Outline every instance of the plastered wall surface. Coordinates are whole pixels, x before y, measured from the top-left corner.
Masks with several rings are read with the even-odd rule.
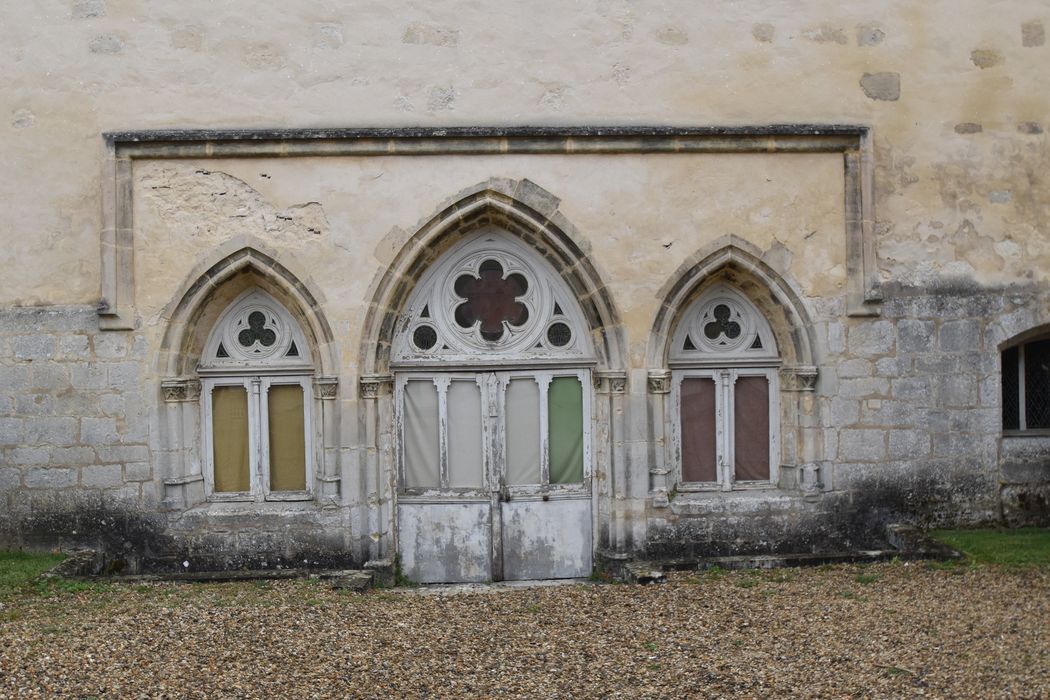
[[[659,124],[862,123],[874,127],[881,253],[886,278],[920,281],[939,274],[969,275],[986,284],[1020,281],[1047,269],[1045,237],[1035,235],[1048,209],[1046,122],[1048,88],[1045,2],[912,2],[839,3],[746,2],[702,12],[691,2],[636,3],[599,0],[583,4],[409,3],[392,13],[388,5],[304,2],[261,13],[254,3],[183,3],[163,8],[114,0],[58,0],[2,8],[4,142],[9,166],[0,177],[0,196],[12,204],[0,232],[9,243],[0,296],[7,304],[92,303],[97,295],[98,167],[101,132],[128,128],[487,124]]]
[[[1045,445],[1002,438],[999,345],[1050,322],[1050,84],[1046,2],[742,2],[708,7],[692,2],[403,3],[298,2],[265,10],[247,2],[154,4],[131,0],[44,0],[0,9],[0,141],[6,167],[0,170],[0,243],[0,489],[6,493],[0,528],[10,542],[49,546],[71,532],[96,532],[114,547],[148,540],[156,553],[214,546],[247,553],[350,550],[362,561],[390,537],[390,473],[381,469],[393,451],[387,416],[359,386],[367,308],[377,280],[413,234],[465,192],[495,178],[533,183],[551,196],[606,286],[623,335],[626,380],[596,413],[617,466],[602,474],[602,541],[674,555],[701,550],[700,542],[760,541],[776,530],[780,548],[805,547],[874,528],[893,513],[931,522],[1024,521],[1026,511],[1048,512],[1050,472]],[[175,304],[194,273],[244,244],[262,248],[307,280],[333,333],[339,431],[327,454],[333,491],[304,511],[190,511],[165,520],[156,514],[181,449],[165,431],[171,408],[159,387],[168,376],[160,346]],[[660,394],[647,385],[651,330],[668,285],[697,252],[725,239],[741,241],[795,290],[807,311],[818,380],[791,408],[795,430],[783,430],[785,461],[809,472],[827,498],[809,503],[788,492],[747,499],[667,501],[657,458],[666,443],[658,421]],[[99,331],[104,132],[159,129],[451,126],[761,126],[769,123],[870,126],[876,272],[886,298],[872,318],[848,317],[847,202],[842,153],[724,153],[140,159],[132,163],[134,330]],[[172,545],[166,527],[184,534]],[[115,501],[142,505],[113,511]]]
[[[672,278],[684,258],[726,236],[735,234],[772,253],[810,297],[839,296],[845,284],[845,248],[841,157],[836,154],[745,156],[626,156],[404,157],[348,159],[153,161],[138,165],[135,196],[137,305],[147,331],[165,322],[161,314],[185,282],[189,270],[215,257],[215,248],[234,236],[251,236],[288,256],[324,290],[330,322],[340,328],[339,343],[352,354],[359,346],[370,285],[412,233],[455,199],[457,194],[493,177],[530,179],[561,198],[560,210],[579,231],[622,313],[634,366],[643,367],[646,344],[659,303],[658,292]],[[353,356],[344,358],[346,371],[354,370]],[[812,251],[796,257],[790,250]]]

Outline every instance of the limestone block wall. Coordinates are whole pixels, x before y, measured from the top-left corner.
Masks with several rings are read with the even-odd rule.
[[[1017,335],[1050,327],[1050,146],[1047,6],[1040,0],[907,2],[760,2],[708,7],[681,0],[646,7],[624,0],[570,6],[555,0],[523,4],[356,3],[352,10],[306,1],[270,14],[254,3],[189,0],[161,10],[128,0],[46,0],[0,9],[3,96],[0,244],[0,546],[98,545],[170,564],[194,557],[234,565],[301,559],[365,559],[391,555],[392,435],[386,373],[367,366],[371,314],[397,311],[371,308],[384,274],[443,211],[484,188],[509,195],[568,231],[600,280],[621,362],[598,376],[603,547],[665,555],[858,545],[883,522],[897,518],[932,524],[1045,521],[1050,455],[1045,437],[1002,436],[998,349]],[[200,469],[192,429],[175,445],[162,381],[192,382],[193,357],[173,376],[164,341],[182,294],[223,257],[250,247],[292,269],[330,328],[325,382],[333,442],[324,446],[324,495],[308,507],[242,509],[204,504],[196,482],[168,483]],[[669,287],[730,240],[792,289],[806,313],[815,369],[791,400],[792,429],[783,435],[787,479],[782,493],[703,499],[672,492],[662,371],[653,334]],[[424,126],[767,127],[772,124],[842,126],[865,137],[844,154],[725,144],[720,152],[583,153],[575,141],[554,152],[358,153],[274,147],[274,132],[305,128]],[[205,134],[167,154],[116,152],[106,132],[237,128],[271,135],[223,152]],[[856,169],[863,170],[863,203],[846,184]]]

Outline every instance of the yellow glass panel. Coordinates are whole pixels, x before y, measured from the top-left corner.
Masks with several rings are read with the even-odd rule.
[[[216,386],[212,392],[212,412],[214,479],[214,488],[216,492],[245,492],[250,490],[248,403],[247,390],[242,386]]]
[[[306,491],[306,484],[304,394],[302,387],[297,385],[271,385],[267,394],[270,465],[270,491]]]

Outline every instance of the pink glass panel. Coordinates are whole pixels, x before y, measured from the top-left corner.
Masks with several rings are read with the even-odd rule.
[[[735,384],[735,405],[734,409],[735,427],[735,480],[740,481],[768,481],[770,477],[769,418],[769,384],[766,376],[739,376]]]
[[[716,465],[715,398],[715,384],[711,378],[685,378],[681,384],[681,428],[682,470],[683,482],[713,482],[717,480]]]

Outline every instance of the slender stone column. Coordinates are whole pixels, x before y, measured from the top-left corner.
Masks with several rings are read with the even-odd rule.
[[[204,485],[198,448],[200,440],[200,381],[194,378],[174,378],[163,380],[161,384],[165,415],[164,427],[168,434],[167,444],[171,446],[166,459],[167,467],[163,475],[163,502],[166,507],[176,510],[186,509],[204,500]]]
[[[338,396],[338,378],[321,376],[314,379],[315,397],[318,403],[321,420],[321,449],[322,465],[318,476],[319,498],[323,505],[338,504],[341,496],[341,479],[339,467],[340,428],[336,403]]]
[[[368,507],[368,519],[369,557],[373,560],[385,559],[393,554],[396,522],[393,513],[392,495],[390,485],[394,476],[392,446],[393,402],[392,391],[393,379],[391,375],[362,375],[360,382],[360,394],[364,433],[364,450],[362,468],[364,480],[364,492]]]

